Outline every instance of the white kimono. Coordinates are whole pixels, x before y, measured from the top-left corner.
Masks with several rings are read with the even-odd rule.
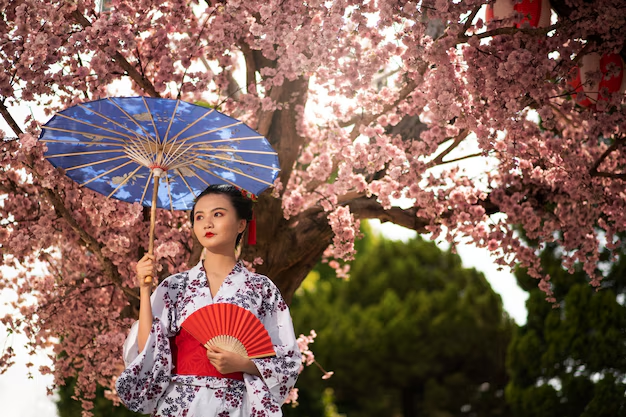
[[[239,261],[226,278],[213,300],[208,284],[205,272],[201,262],[191,270],[170,276],[159,285],[151,297],[153,320],[151,331],[143,351],[139,354],[137,345],[138,322],[134,323],[124,345],[124,359],[126,368],[116,383],[117,393],[124,404],[131,410],[156,416],[216,417],[273,417],[282,416],[281,407],[297,378],[301,364],[301,354],[295,338],[292,321],[286,304],[273,282],[265,276],[250,272]],[[252,312],[263,323],[271,338],[277,356],[263,359],[252,359],[263,378],[244,373],[244,381],[206,376],[177,375],[173,366],[169,339],[178,333],[184,320],[200,308],[215,302],[235,304]]]

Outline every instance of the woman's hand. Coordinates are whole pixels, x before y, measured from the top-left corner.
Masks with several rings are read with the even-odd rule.
[[[145,254],[137,264],[136,268],[138,283],[141,290],[145,288],[150,289],[153,285],[152,281],[146,283],[146,277],[150,276],[151,277],[155,277],[155,258],[153,255]]]
[[[252,361],[236,353],[221,349],[215,346],[211,347],[207,348],[207,357],[211,363],[220,373],[225,374],[236,372],[243,372],[259,376],[261,375]]]
[[[139,352],[142,352],[148,339],[152,327],[153,321],[150,297],[153,282],[146,282],[146,276],[155,276],[155,259],[153,255],[146,254],[137,264],[136,268],[138,284],[140,291],[140,305],[139,318],[138,341],[138,346]]]

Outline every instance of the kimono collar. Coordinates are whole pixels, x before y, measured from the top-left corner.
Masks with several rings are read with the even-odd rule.
[[[225,277],[225,281],[238,282],[246,279],[249,271],[245,267],[242,260],[237,260],[237,261],[228,275]],[[199,278],[206,283],[207,279],[206,272],[203,265],[203,259],[199,259],[201,260],[189,271],[190,277],[195,278]]]

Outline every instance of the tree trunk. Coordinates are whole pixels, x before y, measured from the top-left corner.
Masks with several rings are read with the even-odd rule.
[[[265,262],[258,267],[257,271],[270,277],[278,287],[286,301],[290,303],[294,292],[319,260],[332,240],[332,232],[323,213],[296,222],[284,218],[281,199],[272,198],[267,192],[260,196],[255,208],[257,224],[257,244],[244,248],[243,256],[247,259],[262,258]],[[283,84],[278,102],[288,107],[274,112],[271,118],[267,138],[278,153],[281,168],[280,181],[286,187],[298,155],[306,141],[298,134],[296,122],[298,118],[296,107],[306,105],[308,86],[308,78],[303,77]],[[266,127],[269,123],[260,120]]]
[[[295,291],[320,259],[324,251],[332,241],[332,232],[324,213],[297,221],[284,219],[282,200],[270,196],[268,191],[261,195],[254,208],[257,225],[257,245],[246,246],[244,238],[243,258],[249,260],[259,257],[263,259],[264,263],[256,268],[259,273],[266,275],[275,282],[286,301],[290,303]],[[259,116],[258,128],[267,138],[279,155],[281,170],[279,179],[284,186],[288,183],[294,164],[305,140],[298,135],[296,125],[297,115],[296,106],[305,106],[307,97],[308,79],[303,77],[292,81],[287,81],[278,89],[279,95],[274,99],[287,107],[269,114],[262,112]],[[195,238],[189,264],[193,265],[199,261],[202,249]]]

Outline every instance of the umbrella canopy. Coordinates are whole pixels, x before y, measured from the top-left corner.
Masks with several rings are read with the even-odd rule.
[[[266,139],[240,121],[229,117],[215,110],[177,100],[142,97],[112,97],[74,106],[58,113],[43,126],[40,140],[48,146],[44,156],[55,166],[63,168],[68,176],[78,183],[106,196],[151,207],[149,253],[153,255],[156,207],[174,210],[191,210],[196,197],[208,186],[214,184],[230,184],[256,196],[272,185],[279,172],[278,156]]]
[[[272,184],[279,173],[278,156],[265,138],[241,122],[215,110],[177,100],[142,97],[112,97],[74,106],[60,112],[44,125],[40,138],[48,147],[45,157],[54,165],[65,169],[67,175],[79,184],[94,190],[106,196],[132,203],[138,202],[151,207],[153,199],[148,190],[154,187],[156,207],[177,210],[190,210],[196,197],[210,184],[231,184],[256,196]]]

